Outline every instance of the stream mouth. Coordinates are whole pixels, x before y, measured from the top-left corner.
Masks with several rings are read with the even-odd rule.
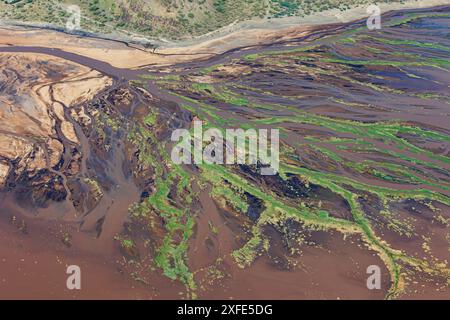
[[[7,168],[7,175],[0,189],[0,277],[0,297],[52,298],[201,299],[324,299],[445,298],[449,276],[447,249],[450,213],[450,140],[448,30],[450,6],[434,10],[416,10],[386,14],[383,28],[372,32],[364,27],[364,21],[325,27],[304,37],[248,48],[239,48],[207,59],[174,65],[136,69],[117,68],[107,63],[59,49],[22,46],[0,47],[0,60],[4,72],[0,82],[1,138],[22,152],[12,157],[0,147],[0,169]],[[280,133],[280,170],[273,176],[260,175],[260,163],[245,165],[176,164],[170,157],[174,146],[171,136],[176,129],[192,130],[199,119],[210,129],[277,129]],[[67,265],[79,265],[87,275],[81,291],[75,293],[65,287]],[[375,265],[381,269],[381,290],[369,290],[366,285],[367,267]],[[43,290],[27,290],[28,273]]]

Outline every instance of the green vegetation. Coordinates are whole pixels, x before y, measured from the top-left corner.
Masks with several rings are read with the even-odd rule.
[[[154,134],[151,128],[156,123],[156,113],[150,113],[144,120],[145,126],[135,128],[129,135],[129,140],[141,149],[139,161],[146,166],[151,166],[155,172],[156,178],[155,184],[157,189],[156,192],[145,199],[140,203],[135,205],[131,210],[133,215],[146,217],[152,210],[165,221],[166,234],[154,260],[156,265],[161,268],[166,276],[174,280],[178,279],[185,284],[191,297],[195,299],[195,292],[196,286],[192,274],[186,265],[188,241],[192,234],[192,229],[194,224],[194,220],[192,214],[189,209],[192,199],[190,185],[190,179],[186,172],[180,167],[172,164],[166,151],[165,146],[158,143]],[[177,190],[179,195],[179,199],[183,199],[185,208],[181,209],[169,198],[170,188],[175,183],[177,183]],[[170,164],[171,168],[169,173],[166,166]],[[176,238],[181,232],[181,240]]]
[[[387,228],[402,236],[411,238],[418,232],[410,219],[400,219],[394,208],[397,204],[410,202],[423,204],[435,213],[435,222],[444,225],[448,222],[432,204],[450,205],[450,180],[445,178],[450,159],[447,155],[428,149],[425,142],[449,144],[450,137],[444,132],[394,117],[384,120],[360,121],[346,118],[345,112],[342,117],[324,115],[301,108],[302,94],[290,95],[286,87],[277,87],[276,78],[265,79],[265,72],[276,72],[291,83],[300,80],[310,99],[321,99],[320,90],[312,93],[306,81],[326,83],[337,93],[342,87],[369,95],[381,93],[389,96],[391,100],[407,98],[421,99],[426,106],[428,99],[446,100],[442,93],[409,91],[393,88],[385,84],[387,77],[377,74],[379,67],[410,79],[425,80],[411,73],[411,66],[419,73],[422,68],[434,68],[440,72],[449,68],[449,60],[439,55],[450,50],[446,45],[414,40],[397,39],[379,34],[375,37],[370,35],[362,28],[327,38],[319,44],[247,54],[224,65],[214,65],[196,72],[191,77],[208,75],[216,80],[209,83],[190,83],[184,78],[172,80],[165,76],[155,80],[158,85],[187,104],[181,106],[194,113],[210,126],[221,128],[225,126],[279,128],[285,138],[295,133],[292,128],[306,128],[306,136],[294,135],[300,140],[292,139],[281,146],[282,162],[279,176],[285,184],[293,176],[297,177],[309,191],[308,186],[320,187],[343,199],[351,215],[351,219],[337,218],[332,209],[322,209],[322,201],[316,201],[313,196],[290,200],[270,189],[252,181],[235,166],[199,165],[203,185],[211,185],[211,195],[219,205],[242,216],[247,214],[249,207],[244,193],[262,201],[264,208],[257,222],[249,228],[250,238],[241,248],[231,254],[239,266],[247,267],[259,256],[267,252],[271,244],[262,231],[265,225],[281,226],[288,220],[294,220],[311,230],[337,230],[345,235],[350,234],[360,236],[367,248],[375,251],[384,262],[391,275],[391,287],[387,298],[393,298],[402,293],[408,282],[404,264],[418,271],[448,279],[450,271],[445,264],[433,259],[424,259],[409,255],[384,240],[379,228]],[[377,110],[377,106],[359,101],[350,101],[351,96],[337,95],[319,100],[321,105],[334,104],[362,112]],[[225,67],[242,66],[249,65],[251,71],[240,75],[238,85],[233,75],[227,72]],[[382,225],[368,213],[364,203],[376,206],[376,214],[386,220]],[[250,120],[245,124],[224,106],[230,106],[231,111],[238,109]],[[361,45],[361,57],[348,56],[349,47]],[[274,2],[288,10],[295,10],[295,3]],[[299,149],[315,162],[302,161],[297,154]],[[421,54],[409,53],[406,47],[420,48]],[[426,255],[431,251],[426,241],[423,245]],[[277,103],[266,103],[275,96]],[[411,15],[404,23],[415,21]],[[303,91],[294,86],[292,91]],[[287,92],[285,96],[278,91]]]
[[[135,33],[145,36],[179,39],[208,33],[235,22],[258,18],[273,18],[295,16],[305,16],[331,9],[347,10],[356,5],[372,3],[368,0],[351,0],[347,1],[327,0],[197,0],[154,0],[150,1],[122,0],[66,0],[62,1],[52,0],[15,0],[11,1],[3,0],[0,4],[0,12],[2,17],[25,21],[49,23],[60,26],[64,26],[69,16],[65,9],[65,5],[78,5],[82,11],[82,27],[86,30],[105,33],[116,31],[127,33]],[[401,0],[385,0],[381,2],[401,2]]]

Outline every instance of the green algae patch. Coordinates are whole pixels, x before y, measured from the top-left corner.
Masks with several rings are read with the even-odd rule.
[[[133,143],[138,144],[140,151],[140,161],[145,164],[154,168],[156,174],[155,187],[156,191],[134,207],[132,214],[137,214],[145,217],[150,211],[156,211],[160,217],[164,219],[167,232],[154,258],[156,266],[162,269],[164,275],[173,280],[178,280],[185,284],[189,294],[193,298],[195,298],[196,285],[193,276],[186,263],[187,259],[188,242],[191,236],[195,222],[191,212],[187,209],[181,209],[173,205],[169,197],[170,189],[174,182],[178,182],[177,189],[178,193],[185,202],[188,209],[192,201],[192,192],[190,188],[190,177],[181,167],[171,164],[167,153],[163,145],[157,142],[155,135],[152,131],[144,128],[137,128],[130,134],[129,138]],[[156,117],[152,113],[144,118],[144,123],[148,125],[154,124]],[[157,155],[163,159],[166,165],[170,164],[172,170],[167,173],[163,163],[157,159]],[[181,233],[182,237],[176,241],[176,235]]]

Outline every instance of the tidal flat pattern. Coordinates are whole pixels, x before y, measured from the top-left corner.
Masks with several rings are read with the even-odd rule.
[[[449,14],[447,9],[436,12],[416,12],[394,15],[384,22],[381,30],[368,30],[362,22],[324,34],[312,35],[300,40],[264,48],[253,48],[217,58],[217,62],[201,69],[187,65],[166,76],[150,76],[161,90],[175,97],[182,108],[192,113],[211,127],[226,128],[279,128],[282,138],[280,175],[273,177],[258,176],[256,167],[241,166],[233,168],[210,165],[198,166],[200,179],[211,185],[210,195],[222,210],[230,210],[241,216],[258,214],[249,227],[251,234],[248,240],[231,254],[239,267],[249,267],[261,255],[271,256],[272,239],[267,228],[274,228],[281,236],[285,251],[282,255],[296,255],[310,234],[331,230],[347,235],[357,236],[367,249],[376,252],[389,270],[391,284],[386,296],[395,297],[407,290],[414,278],[425,276],[438,282],[445,288],[449,278],[448,259],[450,196],[449,76]],[[163,206],[156,206],[156,210],[173,212]],[[288,258],[275,262],[290,265]],[[170,273],[171,267],[162,263]]]

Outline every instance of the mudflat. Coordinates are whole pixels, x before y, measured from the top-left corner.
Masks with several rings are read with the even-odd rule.
[[[169,298],[240,299],[320,299],[447,298],[449,276],[448,259],[450,200],[450,140],[448,104],[449,6],[385,13],[381,30],[367,30],[365,21],[319,26],[304,26],[287,30],[229,35],[191,48],[168,48],[150,52],[115,41],[84,38],[46,30],[0,29],[0,125],[0,298],[165,299]],[[214,128],[258,128],[280,130],[280,171],[274,176],[260,175],[261,164],[209,165],[177,165],[171,160],[172,131],[182,128],[190,130],[198,119]],[[68,290],[66,283],[68,265],[79,265],[82,271],[82,290]],[[379,266],[381,274],[381,289],[371,291],[367,286],[367,267]]]

